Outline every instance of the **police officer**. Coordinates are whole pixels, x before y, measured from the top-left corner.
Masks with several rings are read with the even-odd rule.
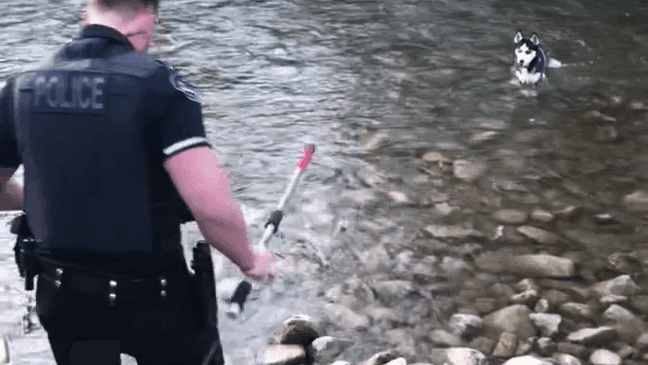
[[[273,278],[275,256],[254,251],[249,245],[240,208],[232,195],[230,184],[206,138],[200,105],[190,87],[171,69],[146,53],[156,26],[157,0],[89,0],[85,10],[85,25],[79,37],[60,50],[48,65],[9,80],[0,95],[0,210],[24,209],[33,235],[38,260],[37,305],[40,321],[46,330],[57,364],[119,364],[119,353],[131,354],[139,364],[200,364],[207,353],[214,353],[211,364],[224,363],[216,328],[204,325],[195,310],[196,297],[180,243],[181,210],[188,206],[207,242],[227,256],[247,275],[255,279]],[[22,183],[11,178],[19,164],[24,164],[24,200]]]

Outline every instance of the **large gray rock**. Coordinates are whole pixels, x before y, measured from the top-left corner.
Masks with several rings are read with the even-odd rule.
[[[603,314],[603,318],[607,320],[612,327],[616,330],[620,338],[627,342],[632,342],[642,334],[646,328],[645,322],[630,311],[616,304],[612,304]]]
[[[641,288],[635,284],[629,275],[622,275],[613,279],[597,283],[591,286],[590,289],[592,291],[601,298],[612,295],[631,296],[639,292]]]
[[[509,271],[521,275],[533,277],[572,277],[575,273],[574,263],[570,259],[544,254],[534,254],[530,255],[522,255],[512,257],[507,266]]]
[[[570,333],[567,337],[568,340],[579,344],[597,346],[603,346],[608,344],[616,338],[616,332],[613,328],[606,326],[595,328],[587,328],[583,329]]]
[[[515,305],[503,308],[484,317],[483,321],[485,330],[489,337],[494,338],[498,338],[502,332],[512,332],[516,334],[520,340],[525,340],[530,337],[535,336],[537,332],[535,326],[529,317],[531,312],[529,308],[523,305]]]
[[[599,349],[594,351],[591,355],[589,359],[591,365],[622,365],[622,359],[615,353],[611,351],[604,349]]]

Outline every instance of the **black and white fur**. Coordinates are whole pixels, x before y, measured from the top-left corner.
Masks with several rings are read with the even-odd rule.
[[[537,85],[538,82],[546,78],[546,69],[549,67],[560,67],[560,62],[554,59],[550,59],[545,52],[540,43],[539,39],[535,33],[528,39],[523,37],[519,30],[514,37],[514,41],[516,45],[515,52],[515,63],[514,67],[515,73],[519,81],[523,84],[530,84]]]

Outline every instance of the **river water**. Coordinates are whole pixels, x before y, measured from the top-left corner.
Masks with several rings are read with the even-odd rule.
[[[271,336],[275,327],[290,314],[305,313],[321,318],[328,287],[349,277],[368,277],[365,253],[380,244],[385,247],[391,259],[420,239],[420,229],[430,223],[465,224],[486,231],[496,228],[483,218],[484,190],[501,180],[516,181],[531,173],[561,177],[539,185],[532,203],[552,210],[570,204],[613,213],[640,227],[643,214],[627,211],[620,199],[645,185],[647,168],[646,149],[648,45],[646,1],[559,0],[539,2],[503,0],[458,1],[432,0],[390,1],[234,0],[183,0],[161,2],[161,32],[150,52],[177,68],[200,91],[208,137],[230,175],[237,198],[244,204],[252,238],[259,239],[265,217],[278,203],[305,143],[316,143],[317,151],[271,248],[294,260],[291,270],[251,306],[247,320],[231,321],[221,317],[221,331],[228,358],[248,357]],[[78,33],[83,0],[54,0],[29,3],[4,0],[0,13],[0,77],[34,66]],[[513,37],[518,29],[526,36],[535,31],[549,54],[564,65],[549,71],[548,81],[535,88],[521,86],[512,79]],[[420,171],[420,158],[426,151],[438,151],[452,159],[467,159],[488,167],[474,182],[442,179]],[[348,360],[358,361],[381,349],[380,331],[336,330],[357,342],[347,353]],[[15,354],[15,364],[54,364],[40,329],[27,336],[39,345]],[[20,286],[11,255],[12,236],[4,231],[0,253],[0,273],[7,289]],[[417,300],[410,298],[390,304],[395,312],[411,311]],[[501,197],[497,207],[518,207],[530,202],[519,198]],[[455,214],[441,214],[429,200],[457,208]],[[378,278],[391,276],[391,265],[374,265]],[[184,227],[186,243],[199,238],[195,226]],[[636,240],[626,249],[640,249],[642,240]],[[2,305],[4,311],[14,310],[16,306]]]

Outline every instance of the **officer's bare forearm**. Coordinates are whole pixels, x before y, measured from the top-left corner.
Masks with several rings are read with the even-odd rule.
[[[15,168],[0,168],[0,211],[21,210],[23,205],[23,184],[18,180],[12,177],[16,170]]]
[[[250,270],[254,264],[254,254],[249,244],[244,220],[237,204],[236,209],[232,209],[229,213],[222,210],[210,218],[197,218],[198,225],[205,238],[211,245],[222,253],[238,266],[244,272]]]

